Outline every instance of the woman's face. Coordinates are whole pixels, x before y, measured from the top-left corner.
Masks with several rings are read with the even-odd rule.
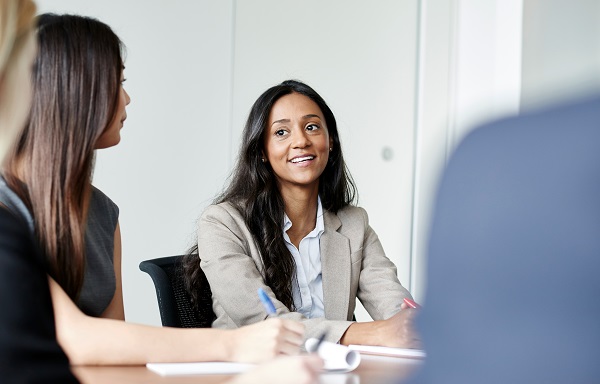
[[[33,89],[32,88],[32,67],[37,51],[37,45],[34,33],[30,33],[25,44],[23,45],[14,62],[8,64],[5,72],[0,75],[0,111],[2,144],[0,142],[0,162],[2,161],[6,151],[12,145],[24,126],[30,110]]]
[[[130,102],[130,98],[123,86],[125,80],[122,70],[119,87],[119,98],[116,111],[112,121],[96,142],[95,149],[101,149],[111,147],[117,145],[120,141],[120,132],[127,117],[126,111],[126,107]]]
[[[316,103],[306,96],[296,93],[292,93],[282,97],[275,102],[270,112],[265,133],[264,156],[271,166],[278,180],[281,189],[299,187],[305,187],[318,188],[318,181],[328,162],[330,148],[332,144],[322,112]]]

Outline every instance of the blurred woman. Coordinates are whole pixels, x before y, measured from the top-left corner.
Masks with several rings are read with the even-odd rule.
[[[25,222],[14,211],[13,200],[0,192],[0,302],[2,306],[0,313],[0,377],[3,382],[56,382],[67,383],[76,381],[69,369],[68,360],[56,341],[52,304],[46,274],[46,264],[43,256]],[[1,0],[0,5],[0,164],[4,159],[24,125],[31,102],[31,68],[35,57],[36,47],[33,25],[36,8],[31,0]]]

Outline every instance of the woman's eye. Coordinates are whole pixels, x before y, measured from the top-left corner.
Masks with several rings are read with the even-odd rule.
[[[282,130],[277,130],[275,133],[276,136],[281,136],[285,135],[285,130],[281,129]]]
[[[315,124],[309,124],[306,128],[307,130],[312,131],[319,129],[319,126]]]

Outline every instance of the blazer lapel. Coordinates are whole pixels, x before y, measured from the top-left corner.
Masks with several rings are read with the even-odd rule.
[[[348,314],[351,271],[350,252],[350,246],[349,239],[337,232],[341,225],[341,222],[337,216],[330,212],[324,211],[324,225],[325,229],[320,239],[320,247],[322,271],[323,292],[323,296],[325,312],[325,318],[332,320],[347,320]]]

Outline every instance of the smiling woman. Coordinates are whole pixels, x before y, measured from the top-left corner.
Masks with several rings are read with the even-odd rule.
[[[186,256],[186,279],[192,293],[196,291],[198,282],[195,278],[200,268],[205,273],[213,294],[213,308],[217,317],[212,326],[230,329],[265,319],[256,291],[261,288],[268,293],[275,304],[278,317],[302,321],[306,326],[308,337],[318,337],[326,332],[330,341],[346,344],[367,344],[410,347],[418,346],[419,342],[412,328],[412,321],[415,311],[402,304],[410,294],[399,282],[394,264],[387,258],[375,233],[369,225],[366,210],[353,205],[356,190],[344,161],[335,117],[321,96],[307,85],[298,81],[288,80],[265,91],[252,106],[244,131],[238,161],[228,187],[200,217],[198,229],[197,255],[192,253]],[[357,297],[376,321],[363,323],[352,322]]]

